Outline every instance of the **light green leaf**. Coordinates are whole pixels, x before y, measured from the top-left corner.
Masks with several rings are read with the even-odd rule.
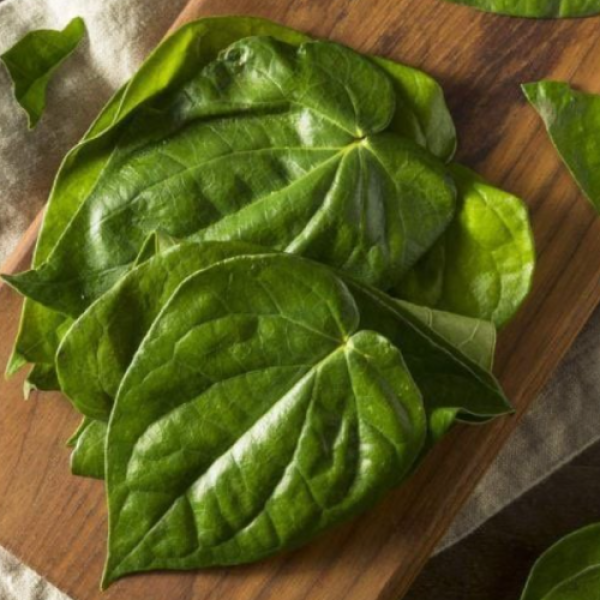
[[[541,116],[551,139],[561,158],[577,183],[597,211],[600,211],[600,96],[576,91],[566,83],[547,81],[523,85],[525,95]]]
[[[469,170],[458,165],[452,165],[452,172],[458,188],[458,208],[454,220],[429,253],[425,255],[403,279],[394,291],[397,295],[414,303],[493,322],[501,327],[512,318],[529,292],[532,284],[535,259],[534,241],[525,204],[515,196],[491,186]]]
[[[42,29],[30,32],[12,47],[1,55],[0,59],[6,66],[13,82],[15,97],[27,114],[30,129],[34,128],[42,115],[46,104],[46,89],[55,72],[62,63],[76,48],[85,34],[85,26],[82,18],[76,17],[62,31],[46,30]]]
[[[563,538],[543,554],[537,561],[532,570],[520,600],[593,600],[600,597],[600,524],[595,524],[579,530]]]
[[[173,34],[155,50],[129,82],[119,91],[102,112],[81,143],[74,148],[65,159],[55,182],[36,249],[33,266],[38,268],[45,262],[79,207],[90,194],[111,157],[114,146],[129,115],[137,111],[143,103],[150,103],[161,94],[174,91],[217,57],[218,53],[234,42],[246,37],[267,35],[289,44],[300,45],[310,39],[305,35],[263,19],[232,17],[215,17],[190,23]],[[454,127],[439,85],[425,73],[382,59],[375,59],[391,78],[396,96],[397,109],[389,128],[404,135],[411,135],[417,143],[426,144],[428,149],[445,160],[450,158],[456,143]],[[58,342],[54,333],[63,317],[42,305],[26,300],[13,356],[7,368],[7,374],[12,374],[27,362],[41,362],[52,365]]]
[[[56,371],[54,366],[41,363],[36,363],[33,367],[28,375],[24,384],[24,395],[26,399],[29,398],[30,393],[35,390],[48,391],[58,390],[60,389],[57,378]]]
[[[518,17],[541,18],[555,18],[584,17],[600,13],[600,0],[446,0],[454,3],[461,4],[489,12]]]
[[[78,440],[82,434],[85,429],[90,425],[91,419],[84,417],[81,421],[77,428],[71,436],[66,442],[65,445],[69,448],[74,448]]]

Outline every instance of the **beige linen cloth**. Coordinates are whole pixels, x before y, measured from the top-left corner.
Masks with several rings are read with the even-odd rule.
[[[63,155],[85,131],[98,111],[117,87],[128,78],[163,35],[184,5],[184,0],[0,0],[0,53],[7,49],[28,31],[38,28],[62,29],[73,16],[83,16],[89,33],[77,51],[63,66],[48,93],[47,110],[34,132],[27,131],[25,117],[12,97],[9,78],[4,68],[0,68],[0,264],[5,259],[45,201],[55,172]],[[438,550],[449,547],[599,438],[600,406],[600,312],[587,326],[556,375],[481,483]],[[69,600],[66,596],[5,550],[0,547],[0,600]]]

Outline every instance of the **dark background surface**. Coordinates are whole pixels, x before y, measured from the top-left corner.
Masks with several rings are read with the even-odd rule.
[[[559,538],[581,527],[600,520],[600,443],[597,443],[486,523],[466,539],[437,556],[432,558],[404,600],[518,600],[530,569],[539,555]]]

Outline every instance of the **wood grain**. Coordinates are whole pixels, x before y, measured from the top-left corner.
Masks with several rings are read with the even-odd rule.
[[[106,513],[102,484],[71,477],[64,442],[77,423],[76,417],[59,394],[37,394],[27,403],[21,401],[21,379],[0,384],[0,542],[77,600],[165,600],[252,600],[338,600],[384,600],[401,598],[468,497],[587,320],[600,299],[600,222],[576,189],[551,146],[534,111],[527,106],[519,90],[519,83],[547,77],[566,79],[600,93],[600,31],[597,20],[537,22],[496,17],[433,0],[192,0],[179,22],[214,14],[251,14],[269,17],[313,34],[338,40],[362,51],[379,54],[423,68],[436,76],[445,88],[460,133],[460,158],[496,183],[527,199],[532,214],[539,259],[533,294],[517,318],[501,336],[496,370],[518,414],[483,428],[456,428],[426,461],[407,486],[389,495],[376,509],[297,552],[251,566],[183,574],[153,574],[123,579],[102,596],[98,590],[106,538]],[[20,301],[4,287],[0,289],[0,365],[6,362],[16,327]],[[35,233],[31,231],[7,267],[12,271],[25,267]]]

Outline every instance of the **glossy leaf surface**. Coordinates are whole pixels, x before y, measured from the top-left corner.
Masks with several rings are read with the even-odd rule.
[[[76,48],[85,34],[85,26],[83,20],[77,16],[62,31],[46,30],[40,30],[32,31],[27,34],[10,49],[0,55],[0,59],[6,66],[13,82],[15,97],[27,114],[30,129],[34,128],[42,115],[46,104],[46,89],[55,72],[62,63]]]
[[[446,0],[454,3],[466,5],[481,10],[510,16],[536,18],[557,18],[584,17],[600,13],[600,0]]]
[[[526,206],[520,199],[488,184],[468,169],[453,164],[452,171],[458,190],[457,214],[449,227],[432,249],[406,275],[395,290],[396,295],[416,303],[493,322],[500,327],[512,318],[529,292],[532,282],[535,259],[535,249]]]
[[[576,91],[567,83],[547,81],[523,85],[525,95],[541,116],[551,139],[562,160],[579,186],[597,211],[600,211],[600,96]]]

